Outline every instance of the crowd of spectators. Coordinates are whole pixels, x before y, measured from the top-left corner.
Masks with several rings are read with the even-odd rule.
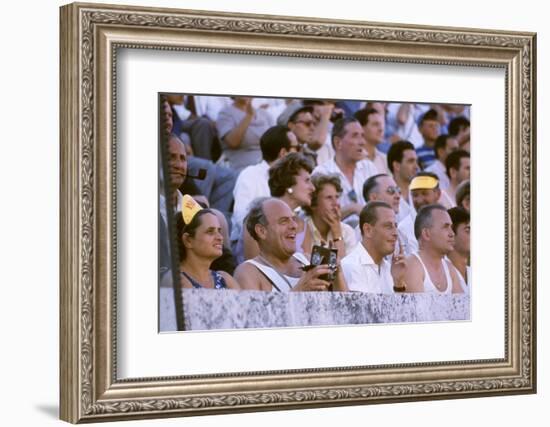
[[[165,160],[160,169],[159,253],[161,286],[178,277],[182,287],[224,288],[269,291],[324,291],[385,293],[404,292],[428,292],[444,294],[470,292],[470,107],[465,105],[397,103],[300,99],[200,96],[167,93],[161,97],[160,114]],[[311,265],[311,257],[316,247],[326,247],[337,254],[335,262]],[[175,237],[172,245],[168,230],[172,227]],[[171,273],[177,267],[180,275]]]

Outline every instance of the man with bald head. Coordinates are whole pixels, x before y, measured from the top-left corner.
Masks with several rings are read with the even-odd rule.
[[[252,237],[258,243],[260,254],[254,258],[247,260],[238,267],[235,272],[235,278],[243,289],[273,292],[308,291],[327,291],[332,283],[320,277],[332,273],[327,265],[320,265],[304,271],[303,267],[309,264],[308,260],[300,253],[296,253],[296,245],[297,225],[294,214],[286,203],[276,198],[260,198],[253,201],[248,214],[245,219],[245,226]],[[342,273],[338,270],[333,285],[333,289],[339,291],[347,291]]]
[[[451,219],[447,211],[441,204],[431,204],[422,207],[418,212],[415,222],[415,235],[419,243],[419,250],[410,255],[405,261],[405,267],[401,275],[395,279],[406,292],[413,292],[443,294],[463,293],[457,271],[446,257],[453,250],[455,235],[453,231]]]
[[[398,228],[400,241],[398,242],[403,245],[403,251],[406,256],[418,251],[418,242],[415,236],[414,228],[414,224],[416,217],[416,212],[424,206],[437,203],[441,197],[441,191],[439,187],[439,181],[436,174],[428,172],[419,172],[411,181],[409,188],[410,189],[413,205],[415,210],[408,213],[410,214],[400,222]]]

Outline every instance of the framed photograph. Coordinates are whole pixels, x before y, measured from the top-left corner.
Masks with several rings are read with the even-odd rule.
[[[532,33],[412,26],[406,25],[101,5],[73,4],[61,7],[61,242],[60,325],[61,419],[74,423],[177,416],[528,393],[536,392],[536,213],[535,153],[536,36]],[[374,299],[365,293],[285,293],[232,290],[187,289],[179,282],[178,260],[172,255],[167,266],[173,270],[167,289],[172,298],[163,300],[160,273],[162,236],[166,236],[171,254],[177,254],[176,222],[169,219],[163,232],[158,217],[178,207],[175,202],[159,203],[159,194],[170,192],[169,136],[163,128],[162,106],[167,94],[183,96],[240,97],[287,100],[351,101],[435,107],[466,106],[471,127],[467,150],[471,153],[471,249],[472,293],[439,298],[457,302],[461,317],[418,317],[418,305],[407,306],[412,317],[389,321],[341,321],[251,325],[219,322],[213,327],[185,327],[188,322],[204,317],[237,318],[241,310],[224,306],[231,297],[235,308],[247,297],[266,307],[265,299],[290,298],[285,304],[321,304],[323,298],[344,299],[342,306]],[[231,171],[243,165],[233,166],[225,134],[220,136],[217,165]],[[383,297],[397,306],[424,296],[405,291]],[[162,311],[173,313],[175,327],[163,329]],[[200,169],[183,174],[201,178]],[[173,308],[166,310],[163,301],[171,301]],[[275,307],[286,307],[281,299]]]

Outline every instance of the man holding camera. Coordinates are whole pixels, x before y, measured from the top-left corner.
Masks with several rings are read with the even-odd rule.
[[[334,291],[347,291],[343,275],[338,270],[332,284],[328,279],[335,271],[327,265],[318,265],[312,268],[308,266],[310,262],[300,253],[296,253],[296,245],[297,225],[292,211],[285,202],[275,198],[259,198],[254,201],[245,220],[245,225],[248,231],[258,244],[261,253],[254,258],[244,262],[236,269],[234,277],[244,290],[258,290],[271,292],[310,291],[327,291],[331,285]]]

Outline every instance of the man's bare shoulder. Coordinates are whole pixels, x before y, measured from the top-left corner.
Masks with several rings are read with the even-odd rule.
[[[242,290],[268,290],[266,284],[266,280],[262,273],[253,264],[248,262],[244,262],[237,267],[234,273],[234,277],[237,282]]]

